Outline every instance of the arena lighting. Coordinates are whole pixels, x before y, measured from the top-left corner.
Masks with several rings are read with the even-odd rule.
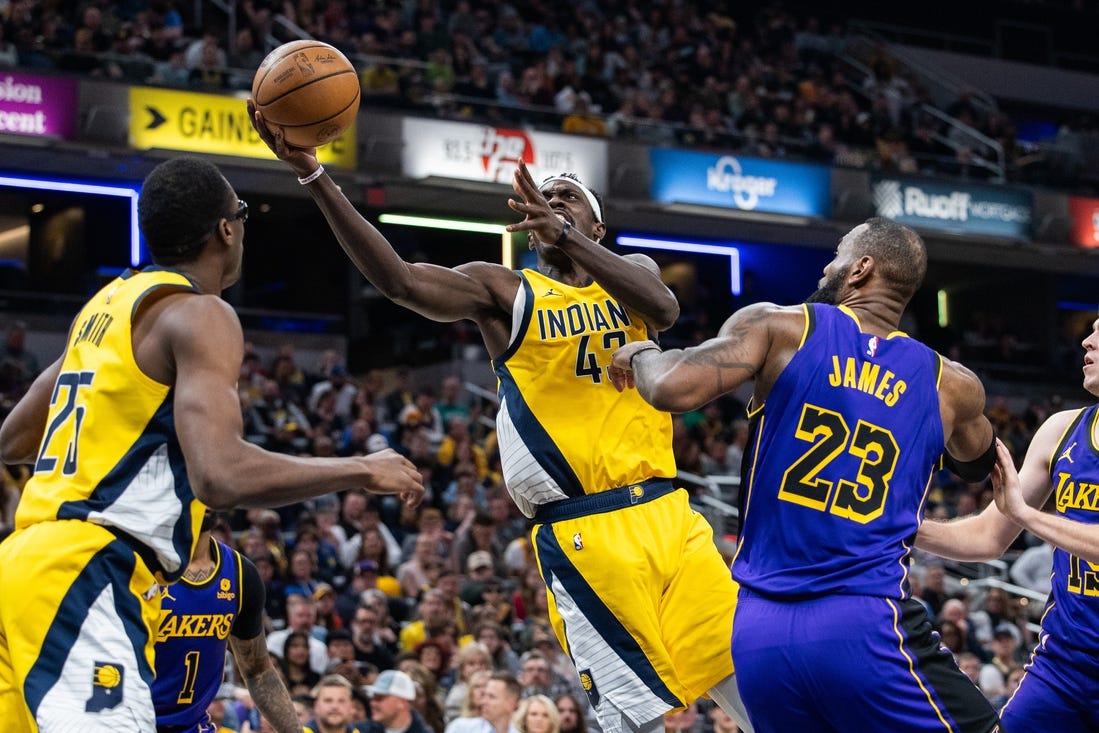
[[[741,278],[739,256],[739,251],[736,247],[729,245],[719,245],[658,239],[625,235],[621,235],[616,238],[616,243],[621,246],[710,254],[726,255],[729,259],[730,267],[730,290],[733,295],[741,295]]]
[[[0,175],[0,185],[15,188],[123,197],[130,199],[130,263],[135,267],[141,263],[140,233],[138,223],[138,212],[137,207],[139,191],[132,187],[82,183],[75,181],[16,177]]]
[[[501,264],[509,269],[513,268],[512,241],[512,233],[507,231],[505,225],[471,221],[395,214],[380,214],[379,223],[387,224],[458,231],[501,235]]]
[[[949,327],[949,310],[948,293],[944,290],[937,290],[937,318],[939,327],[944,328]]]

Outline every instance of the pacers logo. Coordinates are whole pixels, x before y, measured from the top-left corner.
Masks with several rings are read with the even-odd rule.
[[[643,487],[639,485],[634,485],[629,488],[630,502],[632,504],[637,504],[644,496],[645,491]]]
[[[589,667],[588,669],[578,671],[579,678],[582,686],[590,701],[593,706],[598,706],[600,697]]]
[[[92,679],[92,695],[86,702],[85,712],[96,712],[115,708],[122,702],[123,694],[124,668],[118,663],[95,661]]]

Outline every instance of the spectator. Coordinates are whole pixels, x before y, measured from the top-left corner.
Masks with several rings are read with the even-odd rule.
[[[352,684],[345,678],[339,675],[327,675],[321,679],[312,692],[314,717],[304,728],[305,733],[357,733],[360,729],[356,726],[352,726],[354,713]]]
[[[287,598],[287,628],[273,632],[267,638],[268,650],[280,658],[285,658],[285,645],[290,633],[298,632],[309,636],[310,668],[318,674],[324,674],[328,663],[327,649],[323,641],[314,634],[315,608],[311,597],[292,595]]]
[[[397,649],[396,638],[392,631],[382,625],[382,615],[371,605],[364,603],[355,610],[351,625],[353,652],[355,661],[370,664],[380,670],[393,668]]]
[[[1002,622],[994,629],[992,639],[992,647],[993,655],[990,662],[982,666],[979,679],[979,687],[991,700],[1003,694],[1009,673],[1019,663],[1016,657],[1021,644],[1021,633],[1017,626],[1009,622]]]
[[[494,672],[486,683],[481,706],[481,715],[477,718],[459,718],[451,722],[446,729],[446,733],[521,733],[511,722],[519,707],[521,689],[519,683],[510,674],[502,672]]]
[[[396,670],[386,670],[381,673],[372,685],[366,688],[370,698],[371,721],[362,733],[428,733],[428,729],[419,714],[412,708],[417,694],[415,683],[406,673]]]
[[[522,733],[560,733],[560,714],[552,699],[544,695],[533,695],[523,699],[512,720],[513,725]]]
[[[291,695],[310,692],[316,683],[320,681],[321,675],[312,668],[310,663],[311,649],[311,637],[307,632],[291,631],[285,637],[282,650],[283,654],[279,657],[278,665],[286,681],[288,689]]]
[[[1010,567],[1009,574],[1014,583],[1030,590],[1048,595],[1051,591],[1051,576],[1053,568],[1053,546],[1044,541],[1039,544],[1029,548],[1022,553]]]
[[[588,733],[587,723],[578,699],[571,694],[561,694],[554,701],[559,713],[559,733]],[[718,730],[715,721],[715,733],[732,733],[724,730]],[[715,706],[715,710],[721,710]]]
[[[484,645],[475,641],[467,644],[459,649],[454,656],[454,664],[456,673],[454,681],[447,693],[444,700],[444,716],[447,723],[462,716],[462,708],[469,696],[472,676],[478,672],[492,670],[491,657],[489,651]]]

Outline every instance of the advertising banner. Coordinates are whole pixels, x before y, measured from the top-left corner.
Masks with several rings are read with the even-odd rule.
[[[607,142],[578,136],[428,119],[405,118],[403,122],[402,172],[407,177],[420,179],[434,176],[474,181],[510,184],[518,163],[521,159],[530,169],[536,181],[553,174],[565,172],[576,173],[587,186],[601,193],[607,189]]]
[[[872,183],[874,204],[877,215],[897,221],[916,228],[966,234],[1005,237],[1015,239],[1029,239],[1033,207],[1031,194],[1024,190],[1002,187],[954,184],[942,181],[907,179],[879,178]]]
[[[1094,199],[1069,196],[1068,201],[1069,211],[1072,221],[1072,242],[1077,245],[1088,248],[1094,248],[1099,247],[1099,199]]]
[[[69,140],[75,139],[77,131],[78,103],[78,84],[77,80],[32,75],[7,71],[0,73],[0,133],[22,134],[35,136],[56,137]]]
[[[273,160],[274,156],[251,126],[244,99],[222,95],[141,87],[132,87],[129,92],[130,118],[130,144],[137,149],[158,148]],[[354,170],[357,157],[356,132],[357,123],[353,123],[340,137],[316,150],[321,164]]]
[[[826,218],[830,211],[830,169],[823,166],[747,158],[698,152],[654,148],[649,151],[652,170],[651,196],[653,200],[668,203],[690,203],[752,211]]]

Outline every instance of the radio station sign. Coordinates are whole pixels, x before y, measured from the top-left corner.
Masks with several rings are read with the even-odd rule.
[[[75,139],[77,131],[78,99],[78,84],[77,80],[32,75],[12,72],[0,72],[0,133]]]
[[[651,198],[664,203],[690,203],[751,211],[826,218],[830,211],[830,169],[824,166],[783,162],[697,152],[654,148],[649,151],[652,170]]]
[[[601,193],[607,189],[607,146],[605,142],[576,136],[474,124],[410,118],[405,118],[402,124],[403,149],[402,158],[402,171],[405,176],[418,179],[434,176],[466,180],[510,184],[519,161],[526,163],[536,180],[552,174],[566,172],[576,173],[585,185]]]
[[[129,93],[130,121],[130,144],[137,149],[157,148],[244,157],[270,159],[274,157],[251,125],[244,99],[221,95],[140,87],[132,87]],[[331,143],[317,149],[318,159],[322,164],[349,169],[356,168],[356,123]]]
[[[1025,239],[1029,239],[1033,208],[1031,195],[1024,190],[987,186],[956,186],[944,182],[924,180],[903,180],[881,178],[873,182],[873,201],[877,215],[897,221],[913,227],[948,232]]]
[[[1068,201],[1069,211],[1072,222],[1072,242],[1077,245],[1088,248],[1099,248],[1099,199],[1095,199],[1069,196]]]

